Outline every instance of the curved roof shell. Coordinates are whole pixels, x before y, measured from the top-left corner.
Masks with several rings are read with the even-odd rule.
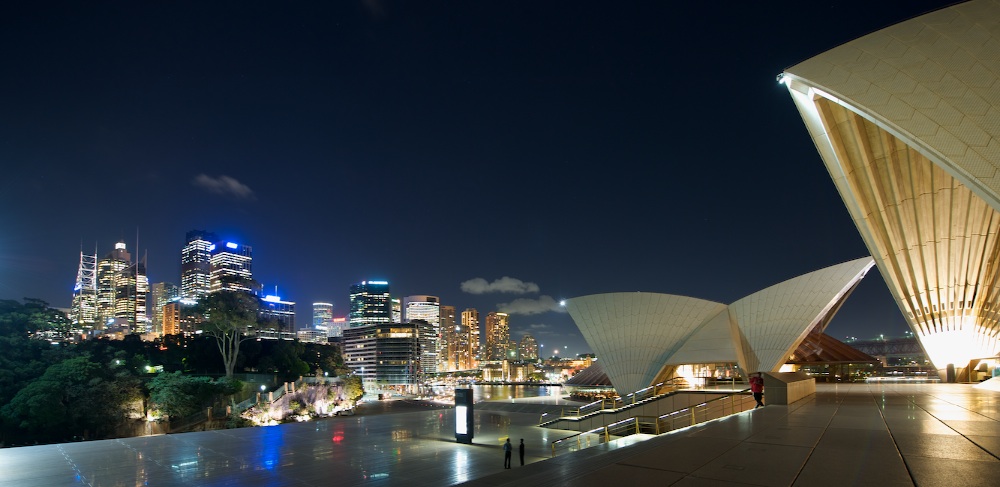
[[[738,363],[745,371],[763,370],[776,371],[811,329],[823,328],[843,300],[872,266],[873,259],[865,257],[826,268],[785,281],[750,295],[730,305],[683,296],[643,292],[596,294],[566,300],[567,310],[598,357],[613,385],[620,394],[634,392],[650,385],[664,368],[673,365],[711,363]]]
[[[785,70],[780,79],[786,85],[835,184],[906,319],[937,368],[953,363],[960,367],[971,359],[997,356],[1000,347],[1000,235],[1000,0],[973,0],[916,17],[849,42]]]

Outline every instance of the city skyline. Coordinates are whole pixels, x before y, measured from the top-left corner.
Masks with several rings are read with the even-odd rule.
[[[558,301],[589,294],[630,291],[662,292],[728,303],[776,282],[869,254],[784,89],[774,78],[784,69],[859,36],[948,3],[923,1],[887,5],[848,0],[810,9],[773,5],[621,5],[589,3],[531,5],[352,3],[286,6],[266,4],[77,5],[49,8],[28,3],[0,7],[6,73],[0,80],[5,113],[0,126],[8,142],[0,147],[0,298],[40,298],[57,307],[69,307],[81,250],[99,244],[101,256],[119,239],[147,259],[148,281],[180,284],[180,250],[190,229],[207,228],[220,238],[254,246],[253,274],[297,305],[297,323],[311,323],[311,302],[334,302],[336,316],[348,310],[348,286],[368,279],[392,282],[394,296],[432,295],[448,306],[509,313],[512,340],[529,331],[548,351],[568,346],[570,355],[590,350]],[[906,325],[880,274],[870,273],[828,328],[836,337],[902,334]]]

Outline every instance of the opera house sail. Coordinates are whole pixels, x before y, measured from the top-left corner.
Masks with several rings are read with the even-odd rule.
[[[631,393],[671,377],[678,366],[693,364],[737,364],[745,372],[777,372],[810,331],[823,331],[836,311],[874,264],[872,257],[865,257],[812,272],[777,284],[749,295],[729,305],[685,296],[643,292],[595,294],[565,300],[565,306],[587,342],[597,354],[609,379],[620,394]]]
[[[976,360],[1000,355],[1000,281],[998,233],[1000,226],[1000,17],[1000,1],[971,1],[928,13],[856,39],[787,69],[779,79],[788,89],[818,151],[903,315],[938,370],[958,369],[959,375]]]

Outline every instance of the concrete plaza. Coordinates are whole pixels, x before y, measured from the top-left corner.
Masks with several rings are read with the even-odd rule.
[[[628,439],[550,458],[548,444],[574,432],[537,428],[538,414],[477,409],[475,444],[457,444],[453,436],[454,417],[450,408],[421,407],[413,412],[350,417],[276,426],[4,449],[0,450],[0,486],[230,486],[408,485],[414,486],[470,485],[474,486],[543,485],[604,486],[624,481],[649,485],[985,485],[1000,477],[1000,393],[976,389],[965,384],[818,384],[816,395],[788,406],[774,405],[643,441]],[[519,467],[515,448],[513,470],[503,470],[502,437],[529,444],[525,467]]]

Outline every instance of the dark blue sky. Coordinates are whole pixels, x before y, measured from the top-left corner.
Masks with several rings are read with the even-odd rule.
[[[672,293],[728,302],[797,275],[868,254],[784,87],[774,80],[783,69],[853,38],[944,5],[931,1],[891,2],[847,1],[802,5],[785,2],[234,2],[5,2],[0,16],[0,298],[38,297],[58,307],[68,307],[81,245],[105,255],[120,238],[148,253],[150,280],[179,282],[180,248],[187,230],[203,228],[254,247],[254,277],[299,305],[299,324],[309,323],[312,301],[332,301],[344,313],[350,283],[368,279],[388,279],[395,295],[437,294],[445,304],[487,311],[521,298],[520,310],[545,309],[544,301],[601,292],[640,291]],[[905,323],[878,272],[872,271],[827,330],[836,337],[903,333]],[[566,313],[514,314],[513,335],[530,329],[548,349],[569,347],[572,354],[588,348]],[[470,294],[460,284],[476,277],[490,282],[505,276],[536,284],[538,292]]]

